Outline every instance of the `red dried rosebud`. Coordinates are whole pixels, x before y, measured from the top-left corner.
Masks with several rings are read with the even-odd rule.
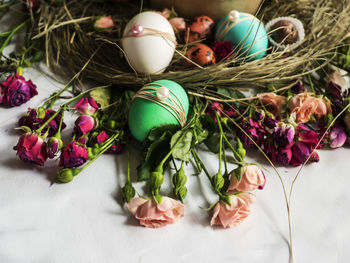
[[[75,109],[81,114],[87,115],[91,115],[95,114],[98,110],[99,108],[96,102],[93,98],[83,98],[75,105]]]
[[[290,164],[292,157],[292,151],[290,147],[286,147],[285,149],[280,149],[277,155],[277,161],[284,166],[288,166]]]
[[[216,123],[217,121],[217,120],[215,112],[219,115],[217,116],[221,116],[221,112],[223,109],[223,105],[218,102],[213,102],[212,104],[208,106],[206,114],[212,118]]]
[[[35,133],[25,133],[20,137],[18,142],[17,144],[13,149],[17,151],[17,154],[21,160],[37,164],[43,166],[48,157],[47,148],[45,141]]]
[[[229,41],[223,41],[219,42],[216,42],[212,48],[215,54],[216,59],[219,61],[227,60],[228,59],[232,57],[233,51],[232,47]]]
[[[96,143],[100,144],[101,143],[105,142],[109,137],[109,136],[105,131],[101,131],[96,137]]]
[[[116,143],[111,146],[110,147],[107,151],[107,153],[120,154],[123,152],[124,148],[124,144],[118,143]],[[95,143],[99,144],[104,142],[110,138],[109,136],[105,131],[101,131],[94,139],[94,143]]]
[[[185,18],[177,17],[175,18],[173,18],[169,20],[169,22],[171,25],[175,33],[179,33],[185,31],[186,27],[186,23],[184,19]]]
[[[30,128],[30,129],[34,131],[41,127],[52,115],[56,113],[57,112],[51,109],[45,110],[41,108],[37,109],[29,109],[27,113],[19,119],[18,124],[20,126],[26,126]],[[49,122],[47,126],[43,129],[41,135],[45,134],[48,129],[49,129],[48,137],[54,136],[57,133],[59,125],[61,118],[61,114],[58,114],[54,119]],[[63,121],[61,128],[62,131],[66,126],[66,125]]]
[[[48,157],[51,159],[53,159],[62,147],[63,143],[61,139],[60,138],[52,137],[48,140],[47,147]]]
[[[32,80],[26,81],[24,77],[19,75],[16,72],[15,76],[9,76],[6,81],[2,82],[0,85],[0,103],[7,105],[11,107],[18,106],[26,102],[34,96],[38,94],[36,86],[30,81]]]
[[[73,168],[78,167],[85,163],[87,161],[88,157],[88,153],[85,147],[81,146],[76,143],[76,141],[72,141],[74,142],[71,142],[65,147],[60,156],[59,166],[62,166],[66,168]]]
[[[84,135],[91,131],[95,128],[95,120],[92,116],[86,115],[80,115],[75,122],[75,126],[77,131],[80,135]]]

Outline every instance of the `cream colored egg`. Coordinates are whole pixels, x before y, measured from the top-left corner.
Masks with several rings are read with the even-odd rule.
[[[142,12],[131,19],[126,26],[123,34],[122,45],[127,61],[132,68],[139,73],[148,74],[158,74],[163,72],[169,65],[174,55],[176,44],[176,38],[172,27],[166,18],[155,12],[146,11],[148,12]]]

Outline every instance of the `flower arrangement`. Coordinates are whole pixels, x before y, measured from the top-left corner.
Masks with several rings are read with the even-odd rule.
[[[135,144],[141,148],[141,160],[137,170],[137,181],[145,181],[148,187],[144,194],[137,191],[131,178],[129,160],[125,184],[122,188],[124,200],[128,209],[143,226],[155,228],[174,223],[185,214],[186,186],[187,178],[185,165],[193,165],[197,171],[197,176],[204,174],[217,197],[217,201],[207,209],[213,212],[209,225],[227,228],[236,226],[248,217],[255,199],[254,191],[264,189],[267,179],[260,164],[245,161],[247,148],[258,149],[272,165],[293,166],[303,166],[310,162],[319,162],[319,157],[316,150],[326,147],[335,149],[350,143],[350,97],[348,80],[350,53],[350,45],[344,29],[350,25],[349,15],[350,7],[340,11],[332,1],[323,4],[334,12],[337,23],[327,20],[329,32],[314,25],[305,29],[307,35],[302,46],[295,50],[277,50],[270,46],[266,57],[252,61],[252,57],[239,55],[237,48],[229,41],[212,41],[213,20],[205,16],[195,19],[191,24],[173,11],[150,12],[164,20],[173,28],[174,36],[160,32],[163,39],[174,45],[179,42],[174,58],[165,73],[147,75],[130,71],[126,54],[117,43],[123,39],[122,30],[138,6],[128,1],[100,4],[93,1],[73,1],[68,4],[57,1],[46,2],[14,0],[4,4],[0,0],[0,16],[21,1],[24,8],[24,21],[8,31],[0,34],[1,69],[9,73],[0,85],[0,104],[7,108],[21,105],[37,94],[39,89],[31,81],[24,78],[23,68],[46,58],[46,62],[55,69],[67,65],[66,70],[74,75],[65,87],[55,92],[38,107],[30,110],[19,119],[18,128],[23,131],[14,149],[21,160],[42,166],[50,159],[59,158],[57,173],[54,183],[69,183],[104,153],[119,154],[129,150]],[[150,128],[144,140],[137,140],[132,128],[131,106],[142,103],[160,106],[156,112],[152,107],[149,114],[140,110],[141,119],[160,119],[164,112],[176,119],[175,124],[170,121]],[[299,11],[303,7],[308,15],[319,21],[325,16],[321,7],[303,6],[314,2],[310,0],[293,3],[293,7],[289,12],[300,16],[307,22],[309,18]],[[11,41],[16,32],[26,26],[30,29],[21,49],[10,56],[4,54],[4,49]],[[218,171],[214,174],[210,174],[198,151],[200,144],[218,156]],[[141,34],[160,34],[154,29],[135,24],[124,38],[138,39]],[[78,115],[75,121],[73,134],[66,139],[64,116],[70,110]],[[173,194],[169,197],[163,193],[162,186],[167,172],[171,173]],[[108,85],[84,89],[83,80],[93,79]],[[158,81],[165,78],[177,81],[187,91],[182,99],[176,83]],[[285,16],[290,5],[272,1],[281,14]],[[284,190],[291,234],[290,205],[281,175],[278,174]],[[107,12],[110,7],[120,12],[128,9],[119,20]],[[267,18],[271,18],[272,8],[266,2],[262,9]],[[57,12],[61,22],[48,20],[50,12]],[[243,92],[247,84],[255,87],[250,95]],[[233,11],[230,18],[238,19],[241,13]],[[323,36],[318,40],[313,39],[313,32],[317,32]],[[85,5],[84,12],[88,16],[81,17],[81,5]],[[197,57],[204,50],[205,57]],[[231,171],[228,164],[235,166]]]

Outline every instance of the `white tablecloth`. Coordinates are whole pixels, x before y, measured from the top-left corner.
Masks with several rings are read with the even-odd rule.
[[[43,168],[24,163],[15,156],[15,151],[11,149],[17,142],[20,132],[14,130],[18,119],[30,107],[36,107],[52,92],[63,86],[35,70],[28,70],[24,76],[31,77],[38,87],[39,94],[26,104],[16,108],[0,108],[0,263],[40,262],[44,263],[117,262],[238,262],[243,263],[257,262],[280,263],[289,261],[287,212],[281,185],[276,175],[264,159],[252,151],[249,155],[253,161],[257,161],[268,168],[266,186],[264,190],[255,192],[257,200],[248,219],[239,226],[231,229],[214,229],[209,226],[210,213],[203,209],[216,202],[216,198],[211,191],[206,177],[202,173],[199,177],[191,176],[191,164],[187,168],[189,194],[185,201],[185,217],[173,225],[158,229],[150,229],[139,226],[137,222],[124,207],[121,200],[120,188],[125,180],[126,159],[124,155],[116,157],[111,155],[103,156],[69,184],[56,184],[50,187],[50,180],[54,177],[58,160],[52,160]],[[320,150],[320,163],[308,165],[302,172],[296,184],[292,204],[292,220],[295,262],[350,262],[349,242],[350,238],[350,150],[345,148],[336,150]],[[202,151],[201,154],[211,173],[215,173],[218,165],[217,156]],[[297,172],[297,168],[280,168],[279,170],[289,189],[290,182]],[[137,150],[131,154],[133,175],[137,164]],[[170,188],[164,187],[163,194],[170,193]],[[142,191],[143,184],[138,183],[137,190]],[[169,176],[164,184],[169,185]],[[64,134],[71,133],[68,128]]]

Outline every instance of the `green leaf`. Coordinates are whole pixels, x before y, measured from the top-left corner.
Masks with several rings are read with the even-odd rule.
[[[246,97],[243,93],[238,90],[235,90],[223,88],[219,88],[218,87],[217,92],[227,97],[229,97],[235,99],[241,99]],[[234,102],[234,104],[238,107],[242,106],[241,105],[241,103],[239,102]]]
[[[168,125],[164,125],[157,127],[153,128],[149,133],[147,139],[152,142],[156,141],[162,137],[164,133],[169,132],[171,133],[171,135],[175,133],[179,128],[179,126],[174,124],[170,124]]]
[[[214,153],[219,153],[220,149],[220,136],[217,134],[212,134],[208,139],[204,141],[205,144],[210,151]]]
[[[191,147],[192,140],[193,134],[191,130],[183,131],[182,130],[177,132],[172,136],[170,146],[172,150],[174,148],[172,155],[174,158],[182,160],[188,162],[189,160],[189,154]]]
[[[137,180],[140,181],[144,181],[149,179],[151,174],[151,168],[150,164],[146,161],[142,161],[137,168]]]
[[[31,61],[32,62],[40,62],[44,57],[45,53],[42,51],[38,51],[32,56]]]
[[[194,139],[195,137],[194,144],[196,145],[202,143],[208,137],[209,133],[208,131],[204,130],[200,121],[198,121],[195,126],[194,129]]]
[[[101,87],[96,89],[95,89],[90,92],[90,96],[98,103],[99,103],[102,108],[103,108],[109,105],[110,103],[111,95],[111,91],[110,87]]]

